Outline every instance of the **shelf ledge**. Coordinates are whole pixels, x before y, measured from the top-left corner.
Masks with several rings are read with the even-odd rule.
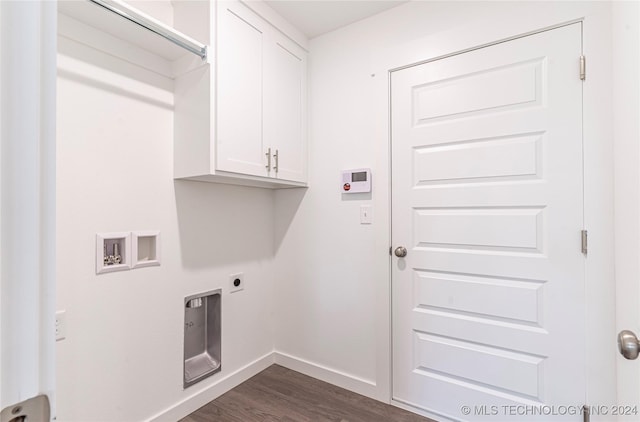
[[[82,1],[58,1],[59,12],[82,22],[90,26],[142,48],[172,62],[176,61],[184,57],[188,52],[196,55],[206,62],[207,56],[207,46],[120,0],[86,0]]]

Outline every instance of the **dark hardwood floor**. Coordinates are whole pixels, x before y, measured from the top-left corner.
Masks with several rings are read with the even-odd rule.
[[[272,366],[186,417],[180,422],[256,422],[269,421],[300,422],[393,422],[433,422],[431,420],[315,379],[277,365]]]

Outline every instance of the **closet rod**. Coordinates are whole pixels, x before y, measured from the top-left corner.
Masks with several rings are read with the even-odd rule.
[[[165,27],[144,17],[127,10],[122,10],[113,5],[102,0],[87,0],[134,23],[162,37],[180,47],[187,50],[205,60],[207,56],[206,46],[202,45],[187,37],[181,34],[176,33]]]

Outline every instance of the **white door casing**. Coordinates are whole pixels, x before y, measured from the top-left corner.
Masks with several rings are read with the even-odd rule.
[[[1,197],[0,226],[1,239],[0,252],[0,300],[0,409],[8,408],[2,415],[20,416],[25,414],[16,410],[14,405],[39,395],[48,395],[55,416],[54,336],[55,299],[55,128],[57,29],[57,6],[55,2],[37,2],[3,1],[0,5],[0,131],[0,191]],[[26,419],[41,420],[31,412]]]
[[[640,336],[640,232],[640,148],[638,147],[640,138],[640,125],[638,121],[640,110],[640,82],[638,76],[640,72],[640,5],[636,2],[612,2],[613,38],[612,51],[615,74],[613,81],[614,121],[615,169],[616,188],[614,201],[615,214],[616,308],[617,331],[630,330]],[[640,405],[640,360],[627,360],[617,354],[617,380],[618,404],[632,406]],[[639,415],[633,420],[640,420]]]
[[[480,419],[483,411],[490,420],[513,420],[504,405],[537,406],[543,404],[577,406],[585,401],[584,302],[584,258],[579,244],[583,225],[582,124],[582,84],[578,76],[578,59],[581,53],[581,24],[578,23],[394,72],[392,76],[392,244],[407,246],[407,258],[395,258],[392,265],[393,327],[393,399],[451,419]]]

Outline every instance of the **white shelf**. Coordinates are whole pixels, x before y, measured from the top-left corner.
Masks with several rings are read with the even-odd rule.
[[[148,51],[170,62],[174,62],[187,56],[198,58],[195,54],[183,48],[142,26],[131,21],[88,0],[58,1],[58,12],[96,29]],[[179,40],[204,49],[206,45],[182,33],[135,8],[119,0],[103,1],[108,5],[116,8],[128,16],[145,23]]]

